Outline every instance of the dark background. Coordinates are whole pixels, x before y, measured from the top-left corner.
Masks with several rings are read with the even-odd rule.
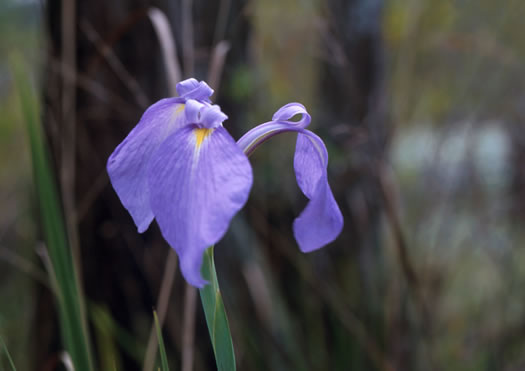
[[[169,249],[155,224],[141,236],[109,184],[105,166],[108,156],[138,121],[145,108],[170,94],[170,85],[157,38],[147,12],[153,6],[165,12],[171,25],[183,76],[210,81],[210,70],[221,74],[215,81],[213,99],[230,118],[224,125],[236,139],[253,126],[270,119],[278,108],[291,101],[303,102],[312,115],[311,129],[323,138],[330,154],[329,181],[346,220],[343,232],[335,242],[317,252],[302,254],[294,242],[291,224],[307,202],[296,185],[293,169],[294,134],[272,139],[249,158],[254,169],[254,184],[248,204],[235,218],[226,237],[215,247],[216,262],[240,370],[519,370],[525,368],[525,321],[523,227],[525,188],[524,86],[522,21],[525,7],[520,1],[375,0],[187,1],[3,1],[0,9],[0,331],[20,370],[56,370],[61,348],[53,297],[38,253],[42,247],[26,139],[7,66],[7,54],[20,50],[34,70],[43,108],[42,118],[53,157],[72,244],[80,253],[83,283],[98,370],[141,370]],[[184,308],[190,303],[183,278],[176,272],[163,331],[172,369],[179,369],[188,341],[194,344],[194,370],[215,369],[213,355],[200,303],[196,303],[194,332]],[[229,47],[222,70],[212,63],[214,46],[227,40]],[[191,17],[184,17],[189,4]]]

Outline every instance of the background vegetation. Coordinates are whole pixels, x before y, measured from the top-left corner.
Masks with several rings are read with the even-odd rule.
[[[160,8],[170,20],[183,74],[214,82],[215,100],[231,118],[224,124],[236,139],[249,128],[268,119],[281,106],[294,100],[304,103],[313,117],[311,128],[325,140],[330,154],[329,180],[346,219],[341,238],[318,252],[304,255],[298,251],[290,226],[305,204],[292,172],[295,136],[274,138],[251,157],[255,182],[247,207],[235,218],[227,237],[215,247],[217,271],[230,321],[239,370],[519,370],[525,368],[525,258],[524,243],[525,201],[525,76],[523,70],[525,48],[522,27],[525,5],[522,1],[460,0],[296,0],[146,1],[2,1],[0,7],[0,334],[18,370],[62,370],[58,310],[45,267],[48,252],[38,206],[42,204],[33,176],[29,137],[13,72],[13,61],[32,80],[61,198],[70,247],[79,263],[96,370],[139,370],[144,366],[153,319],[151,311],[161,295],[169,306],[162,330],[172,370],[214,370],[213,354],[202,310],[177,271],[169,296],[161,292],[166,262],[175,263],[156,226],[140,236],[109,184],[105,169],[106,158],[137,122],[145,108],[171,92],[158,40],[147,12],[152,6]],[[214,47],[227,40],[229,48],[221,70]],[[0,346],[0,369],[9,369],[9,360]]]

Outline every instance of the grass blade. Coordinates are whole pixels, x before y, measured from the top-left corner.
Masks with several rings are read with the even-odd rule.
[[[162,371],[169,371],[169,369],[166,352],[163,339],[161,330],[158,318],[156,311],[153,312],[154,317],[155,325],[157,333],[158,342],[159,346],[159,350],[161,358],[161,361]]]
[[[233,345],[227,317],[219,287],[215,267],[213,254],[214,250],[213,246],[205,251],[202,272],[203,277],[211,283],[200,289],[200,295],[216,360],[218,371],[234,371],[236,367]]]
[[[86,324],[84,316],[83,303],[74,261],[68,243],[62,211],[45,141],[41,128],[39,103],[29,78],[28,70],[21,57],[17,55],[10,55],[10,62],[19,96],[23,116],[26,123],[30,144],[34,179],[42,224],[49,256],[54,274],[51,278],[56,284],[57,303],[62,339],[67,352],[71,358],[76,371],[92,371],[92,361]]]
[[[12,359],[5,343],[3,339],[0,336],[0,341],[4,350],[4,352],[9,363],[10,367],[12,371],[16,371],[16,368]]]

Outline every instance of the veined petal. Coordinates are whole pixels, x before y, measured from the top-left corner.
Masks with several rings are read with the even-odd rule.
[[[301,214],[294,220],[294,235],[302,251],[307,252],[317,249],[333,241],[341,232],[343,225],[343,218],[340,210],[334,198],[327,179],[327,170],[328,156],[326,148],[322,140],[315,134],[307,130],[302,130],[298,135],[294,160],[294,166],[298,185],[309,200],[308,204]]]
[[[205,81],[200,81],[200,82],[193,78],[189,78],[176,84],[176,89],[178,93],[181,98],[200,100],[210,102],[210,97],[214,94],[214,90],[207,85]]]
[[[201,287],[206,284],[200,274],[204,250],[222,239],[233,216],[246,202],[252,183],[252,172],[248,159],[223,127],[218,127],[213,129],[201,128],[196,125],[190,125],[179,130],[166,139],[151,159],[148,174],[151,206],[164,237],[179,255],[182,273],[187,281],[194,286]]]
[[[130,213],[140,233],[147,229],[154,216],[150,206],[149,191],[147,180],[147,165],[152,154],[166,137],[186,124],[184,112],[184,99],[178,98],[171,98],[161,100],[148,108],[137,125],[112,153],[107,162],[107,170],[112,184],[123,205]]]

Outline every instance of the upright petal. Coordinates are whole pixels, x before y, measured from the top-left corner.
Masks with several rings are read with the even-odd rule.
[[[164,237],[179,255],[182,273],[187,281],[194,286],[201,287],[206,283],[201,276],[201,265],[204,251],[223,237],[233,216],[246,202],[252,183],[252,172],[248,159],[223,127],[209,129],[200,128],[196,125],[190,125],[169,136],[156,152],[151,160],[148,175],[150,190],[151,206]]]
[[[315,134],[307,130],[301,130],[298,135],[294,163],[297,181],[299,186],[309,201],[302,213],[294,220],[294,235],[302,252],[308,252],[317,249],[333,241],[341,232],[343,225],[343,218],[340,210],[334,198],[327,180],[327,173],[328,153],[322,140]]]
[[[214,94],[214,90],[208,86],[206,82],[200,80],[200,82],[193,78],[189,78],[176,84],[176,89],[178,93],[181,98],[200,100],[210,102],[210,97]]]
[[[140,233],[146,231],[154,216],[150,206],[149,195],[149,189],[147,181],[147,165],[152,154],[166,137],[176,130],[185,125],[184,101],[179,98],[162,99],[148,108],[137,125],[114,151],[108,159],[107,170],[112,184],[123,205],[130,213]]]

